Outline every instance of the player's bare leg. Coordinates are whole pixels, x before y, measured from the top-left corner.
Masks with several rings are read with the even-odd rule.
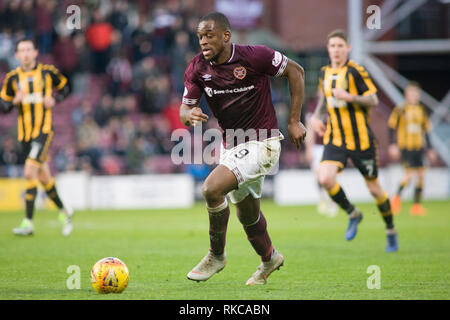
[[[423,168],[418,168],[413,170],[415,174],[417,177],[417,184],[414,191],[414,203],[410,210],[410,214],[414,216],[425,216],[427,213],[426,209],[422,206],[421,202],[422,198],[422,192],[424,180],[424,173],[425,169]]]
[[[73,229],[72,221],[71,219],[73,215],[73,209],[68,206],[63,204],[59,196],[55,185],[55,181],[52,175],[49,167],[47,162],[45,162],[39,167],[38,177],[39,181],[44,188],[48,196],[54,203],[58,207],[59,211],[59,219],[63,225],[62,234],[65,236],[69,236]]]
[[[34,213],[34,209],[36,194],[37,194],[38,174],[40,168],[40,164],[33,160],[28,158],[25,162],[24,169],[24,177],[26,181],[25,204],[26,212],[26,216],[21,223],[19,227],[13,229],[13,233],[17,235],[32,235],[34,231],[34,227],[32,221]]]
[[[323,186],[319,183],[319,172],[318,168],[314,168],[312,171],[317,180],[319,196],[319,200],[317,206],[317,210],[319,214],[323,214],[326,213],[327,209],[327,205],[325,195],[326,191]]]
[[[242,224],[249,240],[256,253],[261,257],[261,263],[257,270],[246,283],[248,285],[261,284],[265,284],[267,279],[272,272],[279,269],[284,264],[284,257],[274,249],[269,235],[267,231],[267,224],[264,216],[260,209],[260,199],[255,199],[250,195],[236,205],[238,219]]]
[[[386,252],[394,252],[398,250],[398,239],[397,232],[394,226],[393,221],[393,217],[390,204],[389,198],[387,193],[382,187],[378,179],[368,180],[366,179],[365,181],[368,188],[375,200],[378,208],[386,225],[387,243]]]
[[[226,266],[225,244],[227,227],[230,211],[228,203],[226,199],[226,194],[238,187],[238,183],[233,173],[225,166],[219,164],[211,173],[205,181],[202,189],[202,193],[205,199],[208,212],[210,225],[209,229],[210,241],[210,249],[207,255],[188,273],[187,278],[196,281],[206,281],[216,273],[220,272]]]
[[[349,223],[345,235],[345,240],[352,240],[356,236],[357,232],[357,227],[361,220],[363,216],[359,209],[358,209],[348,200],[346,195],[340,185],[337,181],[337,176],[339,169],[339,164],[332,162],[325,161],[321,163],[319,169],[319,181],[322,186],[327,190],[329,195],[335,203],[337,203],[341,208],[347,212],[349,219]]]
[[[334,217],[336,216],[338,211],[338,207],[336,203],[330,198],[326,189],[320,184],[319,175],[319,167],[317,167],[313,169],[313,173],[316,178],[318,186],[319,198],[319,200],[317,206],[317,210],[319,214],[323,214],[329,217]]]
[[[401,182],[396,194],[394,196],[391,201],[391,207],[393,215],[400,214],[401,210],[401,194],[404,188],[408,185],[411,180],[414,173],[412,169],[408,168],[405,171],[405,175]]]

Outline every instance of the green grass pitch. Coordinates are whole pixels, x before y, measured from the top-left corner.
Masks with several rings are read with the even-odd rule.
[[[273,273],[265,286],[246,287],[245,282],[256,269],[260,262],[250,245],[232,207],[226,246],[228,261],[226,268],[206,282],[198,283],[186,279],[186,274],[206,253],[209,247],[207,215],[203,203],[197,203],[193,208],[168,210],[78,211],[74,217],[74,231],[70,237],[64,239],[55,211],[38,211],[35,216],[35,235],[25,238],[14,236],[11,231],[23,218],[23,212],[0,212],[0,300],[9,299],[191,299],[264,299],[276,300],[293,299],[450,299],[450,201],[424,202],[429,211],[427,217],[411,217],[408,212],[410,204],[404,203],[401,215],[394,218],[399,234],[399,252],[389,254],[384,251],[386,242],[384,225],[374,203],[358,204],[364,213],[357,237],[349,242],[343,240],[348,218],[341,210],[337,218],[328,218],[317,214],[314,206],[277,207],[272,201],[262,201],[262,209],[268,222],[269,233],[275,246],[285,257],[285,266]],[[90,285],[90,269],[97,260],[109,256],[120,257],[130,269],[130,284],[122,294],[100,295]],[[75,264],[81,269],[81,289],[69,290],[65,284],[69,275],[66,268]],[[372,264],[380,267],[381,289],[368,289],[367,281],[371,274],[366,271]]]

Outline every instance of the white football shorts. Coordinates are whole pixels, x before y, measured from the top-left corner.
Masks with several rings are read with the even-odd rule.
[[[254,140],[242,143],[230,149],[225,149],[222,145],[219,164],[223,165],[233,172],[238,182],[238,189],[231,191],[228,195],[230,201],[234,204],[238,203],[245,199],[250,193],[253,198],[257,199],[261,198],[262,192],[262,188],[265,176],[275,169],[278,164],[281,151],[281,145],[280,141],[284,139],[280,132],[280,136],[272,137],[262,141],[258,141]]]

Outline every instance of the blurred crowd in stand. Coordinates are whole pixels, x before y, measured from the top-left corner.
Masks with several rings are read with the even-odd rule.
[[[34,39],[39,53],[39,62],[53,64],[68,77],[72,93],[69,97],[54,107],[54,126],[55,134],[50,152],[50,166],[59,172],[82,170],[92,174],[125,174],[189,172],[198,180],[204,179],[212,167],[206,164],[191,165],[187,164],[176,165],[171,159],[172,148],[181,141],[171,141],[171,134],[175,129],[185,128],[178,118],[178,110],[184,89],[184,71],[189,62],[199,51],[196,29],[201,10],[196,7],[196,1],[153,1],[137,0],[133,1],[115,0],[108,1],[92,0],[0,0],[0,78],[2,82],[7,72],[19,65],[14,58],[15,44],[17,40],[25,37]],[[23,163],[16,140],[17,112],[13,111],[9,114],[0,116],[0,176],[21,176]],[[281,130],[286,137],[280,164],[281,168],[307,167],[309,165],[287,140],[287,124],[289,95],[285,79],[273,79],[272,92]],[[212,117],[202,129],[217,128],[217,124]],[[65,11],[74,4],[80,11]],[[206,104],[202,100],[201,107],[209,114]]]

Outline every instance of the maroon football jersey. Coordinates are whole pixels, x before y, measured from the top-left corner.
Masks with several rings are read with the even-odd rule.
[[[220,126],[224,132],[224,143],[226,139],[225,135],[229,129],[255,130],[259,133],[261,129],[265,129],[269,138],[274,128],[277,133],[278,125],[271,95],[269,76],[281,76],[287,65],[288,59],[282,54],[265,46],[248,46],[232,44],[232,52],[230,57],[225,63],[215,64],[205,59],[202,53],[194,57],[188,66],[185,73],[185,90],[182,103],[193,106],[198,104],[204,91],[208,104],[213,114],[218,120]]]

